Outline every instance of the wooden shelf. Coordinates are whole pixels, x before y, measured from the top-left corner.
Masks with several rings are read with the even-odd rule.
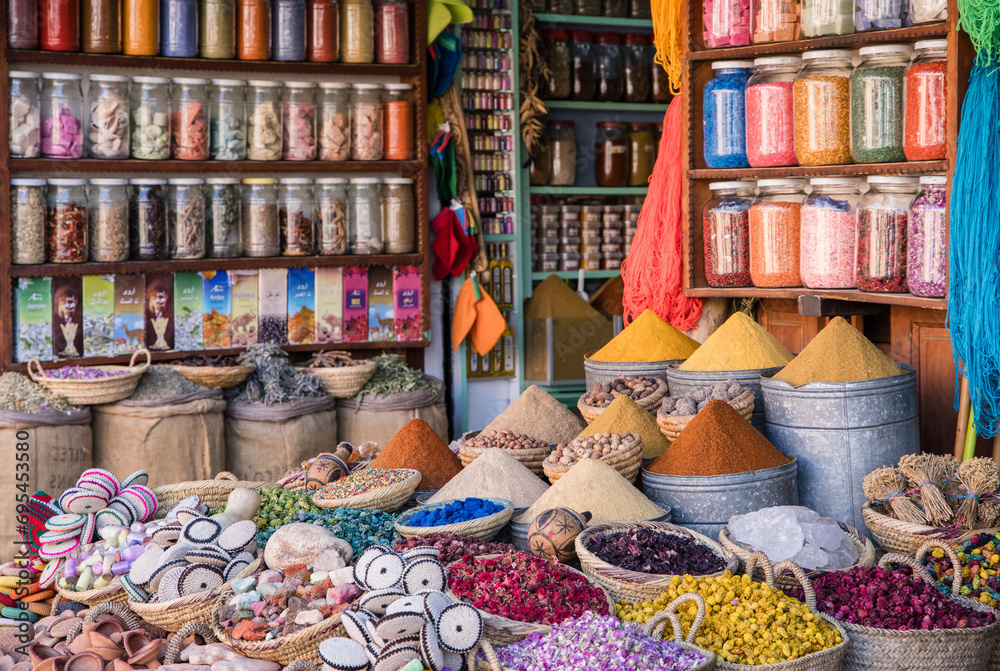
[[[378,173],[382,175],[414,176],[422,170],[423,164],[419,161],[347,161],[343,162],[323,161],[192,161],[173,160],[149,161],[136,159],[118,160],[84,159],[67,160],[61,159],[31,159],[13,158],[9,160],[11,172],[28,173],[84,174],[89,173],[193,174],[202,173],[212,176],[229,176],[238,177],[245,174],[336,173]]]
[[[782,288],[759,288],[755,287],[727,288],[698,287],[685,290],[686,295],[708,298],[717,297],[746,297],[780,299],[796,299],[800,296],[807,295],[818,296],[827,299],[869,303],[899,305],[913,307],[943,310],[947,308],[947,299],[921,297],[906,293],[871,293],[852,289],[836,290],[813,290],[802,287]]]
[[[532,281],[539,281],[547,279],[551,275],[556,275],[562,279],[577,279],[579,275],[579,271],[555,271],[551,272],[531,272]],[[585,279],[606,279],[616,277],[620,275],[620,270],[616,269],[614,270],[584,270]]]
[[[725,169],[692,169],[687,172],[689,179],[720,180],[730,180],[796,177],[844,176],[864,176],[873,174],[888,175],[918,174],[938,172],[947,172],[950,162],[944,158],[940,160],[870,164],[857,164],[747,168]]]
[[[595,16],[554,14],[548,13],[535,13],[534,17],[538,22],[565,25],[596,26],[611,28],[636,28],[652,30],[652,21],[648,19],[641,19]]]

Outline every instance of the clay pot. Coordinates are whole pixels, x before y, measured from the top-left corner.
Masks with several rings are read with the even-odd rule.
[[[62,656],[53,648],[42,644],[36,641],[28,645],[28,654],[32,663],[36,665],[47,659],[59,657]]]
[[[64,671],[104,671],[105,661],[98,654],[91,652],[85,652],[69,659],[64,667]]]
[[[112,661],[112,671],[134,671],[136,667],[123,660],[119,660]],[[107,671],[107,666],[105,670]]]
[[[154,669],[160,667],[159,659],[161,648],[159,640],[150,642],[128,658],[128,663],[137,666],[144,666],[149,669]]]
[[[347,476],[349,469],[344,461],[351,453],[342,449],[338,449],[336,454],[321,453],[307,469],[305,479],[305,491],[312,491],[317,490],[330,483]]]
[[[64,671],[66,663],[69,658],[64,656],[59,656],[46,659],[34,665],[33,671]]]
[[[114,635],[116,634],[120,636],[124,633],[125,629],[121,623],[117,619],[111,618],[105,618],[98,622],[95,630],[103,635],[113,639]]]
[[[592,514],[587,511],[581,514],[569,508],[554,508],[542,512],[530,525],[528,536],[529,549],[532,555],[553,562],[568,562],[576,556],[575,539],[587,526]]]
[[[151,639],[147,637],[143,631],[134,630],[123,633],[123,646],[129,657],[136,655],[141,650],[150,644]]]
[[[124,654],[125,650],[108,637],[95,630],[89,635],[91,644],[89,650],[97,654],[106,661],[112,661],[120,657]]]

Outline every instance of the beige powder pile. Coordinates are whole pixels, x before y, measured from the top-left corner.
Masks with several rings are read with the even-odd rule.
[[[442,501],[472,497],[491,498],[499,498],[512,501],[515,507],[520,508],[531,506],[548,489],[548,485],[504,449],[488,449],[432,496],[426,503],[436,503]]]
[[[482,434],[486,435],[492,430],[506,429],[512,432],[524,434],[551,444],[571,441],[587,426],[584,421],[539,387],[532,385],[525,390],[506,410],[499,415],[483,430]]]

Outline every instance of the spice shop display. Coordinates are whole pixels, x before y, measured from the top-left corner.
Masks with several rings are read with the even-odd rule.
[[[604,461],[615,467],[628,480],[633,481],[638,474],[643,449],[641,437],[634,433],[619,433],[603,432],[584,437],[579,437],[565,444],[557,444],[543,463],[543,470],[550,481],[555,481],[566,474],[575,464],[584,459],[596,459]]]
[[[745,92],[753,63],[749,61],[717,61],[712,63],[713,78],[705,85],[703,92],[704,162],[709,168],[732,168],[749,166],[747,152]]]
[[[625,87],[624,100],[628,102],[646,102],[650,97],[653,60],[650,48],[650,39],[648,35],[640,33],[630,33],[625,35],[624,58]]]
[[[352,178],[349,183],[348,192],[348,245],[350,253],[363,255],[384,253],[385,244],[382,227],[381,187],[379,178]]]
[[[226,79],[212,79],[208,94],[208,110],[210,133],[210,158],[215,160],[234,161],[246,159],[246,111],[244,99],[244,82],[240,80]]]
[[[126,178],[90,179],[89,200],[89,257],[91,261],[106,262],[119,262],[129,260],[129,203]]]
[[[198,54],[201,58],[218,59],[236,59],[236,50],[235,3],[227,0],[209,0],[200,4],[199,11],[199,38]]]
[[[546,63],[550,74],[545,79],[546,88],[543,92],[546,99],[565,99],[570,97],[572,81],[570,66],[569,35],[566,30],[557,29],[540,31],[545,44],[545,51]]]
[[[815,570],[835,570],[849,568],[855,565],[859,558],[858,549],[851,537],[837,522],[802,506],[774,506],[730,518],[727,527],[728,538],[732,542],[748,550],[764,552],[771,562],[776,563],[789,559],[808,571]]]
[[[905,160],[903,132],[905,105],[903,95],[903,79],[912,54],[911,46],[889,44],[864,47],[859,50],[862,61],[855,69],[850,80],[851,110],[851,150],[854,161],[860,163],[896,162]]]
[[[317,178],[316,219],[316,233],[318,253],[322,255],[338,255],[347,253],[347,242],[348,238],[347,223],[347,198],[346,187],[348,180],[344,178]]]
[[[858,180],[853,178],[813,178],[810,182],[813,189],[801,207],[800,256],[800,272],[803,286],[816,289],[841,289],[856,287],[855,270],[856,240],[856,210],[860,195]]]
[[[583,395],[582,400],[584,404],[596,408],[606,408],[619,396],[628,396],[637,402],[648,401],[644,405],[648,408],[650,398],[662,395],[666,390],[665,380],[642,376],[620,376],[603,385],[595,384],[591,390]]]
[[[800,267],[800,210],[804,195],[803,191],[804,179],[767,179],[758,181],[759,192],[749,209],[750,253],[750,275],[755,286],[770,287],[797,286],[801,284]]]
[[[782,380],[794,386],[800,386],[809,382],[841,383],[875,379],[903,374],[903,370],[860,332],[842,317],[834,317],[805,348],[780,371],[774,375],[775,379]]]
[[[79,3],[66,4],[50,0],[39,2],[39,42],[41,49],[52,51],[78,51],[80,47],[80,10]]]
[[[946,106],[946,81],[947,63],[946,58],[947,40],[927,40],[918,42],[914,46],[916,56],[907,69],[903,82],[903,92],[905,112],[903,118],[903,149],[907,160],[931,160],[945,158],[947,113]]]
[[[475,557],[485,555],[505,554],[517,552],[514,546],[508,543],[492,542],[486,542],[478,538],[444,531],[432,533],[396,540],[392,548],[398,552],[406,552],[410,550],[418,550],[417,554],[427,548],[433,548],[439,551],[438,558],[441,563],[449,565],[467,555]]]
[[[703,233],[706,282],[713,287],[752,287],[750,272],[749,212],[756,186],[753,182],[716,182],[709,185],[713,197],[703,207]]]
[[[190,58],[197,56],[197,17],[198,9],[197,4],[183,0],[162,0],[160,11],[160,55],[167,57]]]
[[[917,179],[910,177],[891,177],[874,175],[868,177],[869,190],[860,200],[857,211],[857,287],[863,291],[884,292],[904,292],[907,288],[906,278],[908,211],[917,189]]]
[[[206,233],[209,258],[234,258],[242,255],[242,201],[238,178],[210,178],[206,180]]]
[[[136,159],[155,160],[162,160],[170,157],[170,116],[171,106],[169,94],[169,79],[165,77],[143,77],[132,77],[130,96],[132,115],[132,129],[130,147],[131,157]]]
[[[697,386],[680,396],[669,396],[664,398],[658,411],[658,415],[683,417],[696,415],[707,407],[710,401],[717,400],[731,404],[747,418],[753,404],[749,404],[750,408],[736,407],[747,405],[743,401],[749,399],[746,395],[750,390],[735,380],[727,380],[713,385]],[[740,404],[733,403],[738,399],[742,400]]]
[[[702,542],[705,537],[684,535],[682,529],[659,523],[638,523],[633,525],[607,525],[599,530],[591,529],[581,541],[581,546],[600,560],[625,571],[651,575],[704,575],[721,573],[727,566],[727,557],[715,548]]]
[[[1000,599],[1000,581],[997,577],[998,573],[997,560],[993,559],[1000,548],[1000,537],[995,533],[977,533],[976,535],[955,545],[954,549],[961,563],[961,580],[960,595],[974,599],[994,609]],[[923,565],[938,582],[938,590],[950,589],[956,570],[949,555],[940,547],[934,547],[929,554],[924,557]]]
[[[8,126],[10,135],[9,143],[9,152],[12,157],[31,158],[39,156],[41,152],[41,104],[39,86],[40,75],[34,72],[10,71],[8,76],[10,80],[10,101]]]
[[[746,122],[746,141],[747,161],[751,167],[784,166],[795,165],[794,104],[793,83],[801,65],[801,58],[796,56],[762,57],[754,60],[754,74],[747,80],[745,96]]]
[[[341,0],[341,31],[340,35],[341,51],[341,61],[345,63],[372,63],[375,59],[374,28],[374,12],[371,0]]]
[[[850,104],[851,52],[844,50],[805,51],[802,56],[803,65],[793,84],[793,103],[796,159],[799,165],[821,165],[849,163],[851,159],[851,108]]]
[[[246,94],[247,116],[247,158],[251,160],[264,161],[272,161],[281,159],[281,146],[282,142],[280,98],[281,94],[281,83],[267,80],[252,80],[247,82],[248,88]]]
[[[47,158],[70,159],[81,158],[83,154],[83,133],[84,103],[81,86],[81,75],[66,73],[42,73],[43,83],[41,97],[41,155]]]
[[[384,85],[385,92],[383,104],[384,134],[384,159],[389,160],[410,160],[414,157],[415,147],[414,115],[413,86],[408,84],[389,83]],[[386,3],[392,6],[396,6],[391,3]]]
[[[948,233],[946,213],[946,188],[947,180],[946,176],[921,176],[920,180],[921,190],[910,206],[908,218],[907,245],[907,287],[910,293],[917,296],[945,297],[947,292],[948,246]]]

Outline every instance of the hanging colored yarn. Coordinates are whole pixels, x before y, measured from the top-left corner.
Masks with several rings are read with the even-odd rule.
[[[682,5],[681,0],[651,0],[651,10],[654,32],[654,44],[656,48],[655,62],[663,67],[668,75],[671,93],[675,95],[679,94],[682,74]]]
[[[958,0],[959,18],[958,22],[959,28],[968,34],[977,54],[976,65],[988,66],[994,62],[1000,52],[1000,5],[994,0]]]
[[[696,326],[701,315],[703,301],[697,298],[685,297],[681,290],[682,267],[681,258],[681,186],[685,160],[681,135],[681,97],[673,98],[664,119],[664,129],[648,192],[639,217],[638,226],[630,251],[621,268],[624,285],[623,307],[626,320],[636,319],[645,309],[651,309],[665,321],[684,332]]]

